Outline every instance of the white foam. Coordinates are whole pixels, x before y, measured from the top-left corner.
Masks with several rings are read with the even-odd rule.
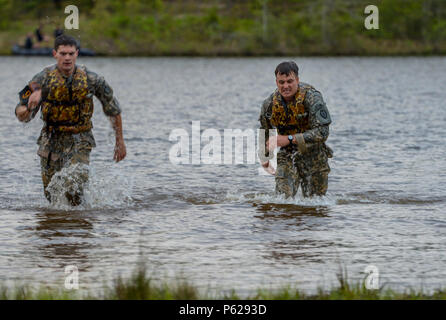
[[[79,210],[129,207],[128,206],[132,200],[133,181],[133,177],[122,173],[121,169],[114,168],[114,165],[97,168],[80,164],[76,164],[62,169],[54,175],[48,187],[52,200],[51,204],[48,204],[50,208],[62,210]],[[75,172],[81,170],[89,170],[89,180],[84,186],[84,195],[80,206],[72,207],[64,195],[67,190],[74,191],[78,190],[79,182],[73,178]]]
[[[316,196],[309,198],[305,198],[299,193],[293,198],[285,198],[285,196],[273,193],[239,193],[227,192],[226,199],[232,202],[251,202],[267,204],[287,204],[312,207],[317,206],[335,206],[337,201],[335,197],[329,194],[321,197],[320,196]]]

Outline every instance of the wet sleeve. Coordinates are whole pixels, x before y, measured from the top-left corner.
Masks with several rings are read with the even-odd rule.
[[[306,143],[318,143],[325,142],[328,137],[329,133],[329,125],[331,122],[331,118],[325,103],[322,96],[320,92],[312,88],[307,93],[305,97],[304,103],[306,107],[309,112],[309,119],[310,129],[304,132],[303,136]]]
[[[270,97],[265,100],[262,105],[260,114],[259,118],[260,126],[260,132],[259,139],[260,137],[259,150],[259,158],[262,162],[266,162],[269,156],[269,152],[266,148],[266,143],[269,138],[269,130],[273,128],[270,122],[272,98]]]
[[[45,78],[46,74],[46,70],[44,70],[33,76],[33,77],[23,89],[18,93],[19,97],[19,102],[15,108],[15,113],[16,111],[18,106],[23,105],[28,105],[29,97],[32,93],[33,92],[32,88],[42,88],[44,85]],[[35,117],[39,110],[39,108],[36,108],[32,113],[30,118],[26,121],[24,122],[28,122]]]
[[[113,95],[113,90],[103,77],[99,76],[95,73],[87,70],[87,75],[89,86],[91,86],[93,90],[93,94],[99,99],[102,105],[103,111],[107,116],[115,116],[120,114],[121,112],[120,106],[118,101]]]
[[[34,83],[38,84],[41,88],[43,87],[46,74],[46,70],[44,70],[38,73],[29,81],[28,85],[34,84]]]

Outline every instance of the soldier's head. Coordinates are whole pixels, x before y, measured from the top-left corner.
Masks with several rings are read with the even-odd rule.
[[[293,99],[296,94],[298,90],[299,79],[298,76],[298,67],[296,63],[292,61],[286,61],[281,63],[276,67],[275,72],[276,80],[276,84],[280,94],[282,95],[284,99],[288,101]]]
[[[57,61],[57,65],[58,69],[66,74],[70,74],[74,69],[79,50],[79,45],[78,41],[74,38],[68,35],[63,34],[63,35],[58,36],[55,40],[54,48],[53,52],[53,56]]]

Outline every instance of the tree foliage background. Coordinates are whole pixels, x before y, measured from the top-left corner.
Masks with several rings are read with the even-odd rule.
[[[379,8],[379,30],[366,30],[364,26],[365,8],[372,1],[354,0],[211,0],[204,1],[188,0],[86,0],[76,1],[46,0],[0,0],[0,53],[7,54],[14,43],[23,41],[24,36],[42,23],[44,32],[51,36],[56,25],[63,27],[66,16],[64,7],[73,3],[80,9],[80,30],[67,30],[67,33],[77,36],[83,45],[103,54],[120,55],[332,55],[444,54],[446,50],[446,0],[375,0],[373,4]]]

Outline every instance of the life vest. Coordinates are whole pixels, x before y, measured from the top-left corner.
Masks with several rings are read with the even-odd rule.
[[[300,84],[294,100],[292,103],[286,104],[277,89],[275,93],[274,93],[272,101],[272,109],[270,121],[273,126],[277,128],[279,135],[292,135],[298,133],[302,133],[309,129],[309,113],[305,109],[304,104],[305,94],[312,86]]]
[[[65,79],[57,69],[52,70],[47,74],[48,94],[42,102],[42,113],[48,132],[59,132],[78,133],[91,130],[92,126],[91,120],[93,113],[93,100],[88,94],[88,90],[87,75],[85,70],[75,67],[72,77],[71,86],[67,86]]]

